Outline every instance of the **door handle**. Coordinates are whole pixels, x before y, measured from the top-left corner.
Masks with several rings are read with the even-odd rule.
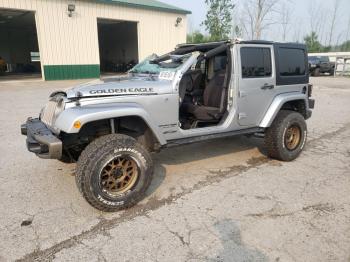
[[[261,88],[262,90],[273,89],[274,89],[274,85],[270,85],[266,83],[267,84],[264,84]]]

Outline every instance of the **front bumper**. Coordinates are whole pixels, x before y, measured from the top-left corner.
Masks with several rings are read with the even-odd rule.
[[[315,100],[310,98],[308,100],[308,108],[306,112],[306,119],[309,119],[312,115],[312,110],[310,109],[314,109],[315,104]]]
[[[317,67],[317,65],[313,64],[309,64],[309,71],[310,73],[314,71]]]
[[[315,100],[310,98],[308,100],[309,107],[310,109],[314,109],[315,104]]]
[[[57,138],[46,126],[45,124],[38,119],[33,119],[29,118],[25,124],[21,125],[21,131],[22,135],[26,135],[27,137],[26,141],[27,147],[30,152],[35,153],[38,157],[48,159],[60,159],[62,156],[62,141]]]

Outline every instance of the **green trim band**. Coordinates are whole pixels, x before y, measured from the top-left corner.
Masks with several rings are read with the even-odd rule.
[[[90,65],[44,65],[44,72],[45,80],[58,80],[75,79],[98,78],[100,77],[100,66],[97,64],[94,64]]]
[[[165,3],[153,0],[95,0],[95,1],[104,3],[109,4],[114,4],[122,6],[152,10],[182,14],[192,14],[192,12],[191,11],[176,7],[172,5],[166,4]]]

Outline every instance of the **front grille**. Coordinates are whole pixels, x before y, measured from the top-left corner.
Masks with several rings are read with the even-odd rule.
[[[46,125],[51,127],[55,123],[53,123],[55,115],[55,112],[58,104],[56,100],[50,100],[45,106],[43,110],[40,118],[42,122]]]

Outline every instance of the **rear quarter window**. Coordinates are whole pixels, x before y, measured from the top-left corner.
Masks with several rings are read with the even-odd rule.
[[[280,76],[301,76],[306,74],[305,56],[305,52],[303,49],[289,48],[280,48],[279,51],[279,70]]]
[[[306,46],[304,44],[292,43],[275,43],[274,46],[275,59],[276,69],[276,85],[286,85],[307,84],[309,81],[309,74],[307,50]]]

